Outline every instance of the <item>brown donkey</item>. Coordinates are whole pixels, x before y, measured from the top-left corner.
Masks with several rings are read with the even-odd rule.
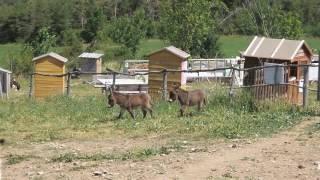
[[[169,101],[172,102],[176,100],[178,100],[180,104],[180,115],[183,116],[185,111],[187,107],[197,105],[199,111],[201,110],[202,106],[207,104],[206,95],[204,91],[199,89],[188,91],[182,89],[178,86],[177,86],[170,90],[169,91]]]
[[[151,101],[151,97],[147,94],[142,93],[136,94],[126,94],[112,91],[110,87],[110,93],[107,98],[108,98],[109,109],[110,108],[111,108],[116,104],[120,106],[120,113],[118,117],[119,118],[121,118],[125,110],[127,110],[130,114],[133,119],[135,118],[132,110],[140,107],[143,113],[143,118],[145,118],[147,114],[148,110],[150,114],[152,118],[153,117]]]

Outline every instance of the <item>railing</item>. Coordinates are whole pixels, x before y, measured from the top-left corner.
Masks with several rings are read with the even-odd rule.
[[[308,90],[312,91],[317,92],[317,100],[320,101],[320,88],[319,84],[320,80],[320,75],[318,77],[318,84],[317,89],[312,89],[308,88],[308,81],[309,83],[308,75],[308,71],[309,67],[317,67],[320,69],[320,65],[311,65],[313,64],[305,65],[286,65],[278,64],[276,65],[262,66],[247,68],[242,68],[230,67],[222,68],[191,70],[175,70],[165,69],[161,71],[152,71],[141,73],[134,73],[134,74],[118,72],[107,68],[107,72],[102,73],[82,72],[70,72],[63,74],[55,74],[37,73],[37,72],[30,74],[30,87],[29,96],[32,97],[32,92],[33,76],[36,75],[54,77],[67,77],[67,95],[69,96],[71,93],[71,78],[72,74],[89,75],[112,75],[112,83],[111,88],[114,89],[116,81],[116,76],[119,75],[132,76],[154,74],[152,73],[158,74],[162,74],[163,79],[162,94],[163,99],[167,99],[168,81],[168,73],[191,73],[208,72],[212,72],[224,70],[230,70],[232,75],[229,85],[229,93],[230,95],[234,94],[233,90],[240,88],[254,88],[261,87],[270,86],[270,84],[258,83],[243,86],[239,87],[235,87],[235,75],[237,71],[248,72],[258,70],[269,68],[280,67],[287,67],[285,68],[294,67],[304,67],[304,79],[303,77],[304,82],[302,86],[296,84],[292,84],[288,82],[279,83],[275,85],[283,85],[292,87],[303,88],[303,106],[305,107],[307,104],[307,100]],[[320,70],[319,73],[320,74]]]

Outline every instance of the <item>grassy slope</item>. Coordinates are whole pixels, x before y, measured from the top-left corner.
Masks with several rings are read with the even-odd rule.
[[[11,43],[13,44],[0,44],[0,67],[9,66],[9,59],[10,59],[15,56],[16,53],[20,53],[22,48],[22,45],[20,44],[15,44]],[[7,68],[9,67],[5,67]]]
[[[238,56],[240,51],[244,51],[249,44],[253,37],[251,36],[239,36],[236,35],[232,36],[222,36],[220,39],[221,48],[226,58],[227,57],[233,57]],[[158,39],[151,39],[147,40],[143,40],[140,45],[137,54],[137,59],[144,59],[146,55],[150,54],[150,53],[169,45],[169,43]],[[7,60],[11,58],[21,51],[22,45],[20,44],[0,44],[0,67],[4,67],[8,66]],[[308,37],[305,39],[312,49],[320,49],[320,38],[308,38]],[[115,45],[112,45],[108,48],[106,48],[106,54],[113,50]],[[62,48],[58,48],[59,51]]]

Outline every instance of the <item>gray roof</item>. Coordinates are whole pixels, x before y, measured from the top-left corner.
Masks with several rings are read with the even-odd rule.
[[[270,59],[289,60],[293,60],[295,56],[304,45],[312,56],[312,52],[309,47],[305,42],[304,40],[294,40],[278,39],[274,39],[262,37],[257,37],[256,35],[252,41],[249,46],[246,50],[242,55],[245,57],[254,57]]]
[[[147,56],[150,56],[163,51],[167,51],[183,59],[186,59],[190,57],[191,55],[182,50],[177,48],[173,46],[168,46],[170,47],[166,47],[149,55]]]
[[[12,72],[8,70],[1,68],[0,67],[0,72],[3,72],[11,74]]]
[[[79,57],[80,58],[84,58],[95,59],[102,58],[100,57],[104,56],[104,54],[96,53],[91,53],[86,52],[82,53]]]
[[[36,61],[45,58],[43,57],[48,57],[48,56],[58,60],[64,63],[65,63],[69,60],[68,59],[56,53],[52,52],[46,54],[33,58],[32,61]]]

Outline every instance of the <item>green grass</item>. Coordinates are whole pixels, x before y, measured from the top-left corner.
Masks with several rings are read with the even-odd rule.
[[[187,112],[192,112],[192,116],[178,117],[179,107],[177,103],[169,103],[161,101],[156,101],[153,108],[155,117],[143,119],[140,109],[135,111],[137,118],[133,121],[126,112],[123,119],[119,120],[115,119],[119,112],[119,108],[107,108],[105,95],[89,86],[73,84],[72,97],[54,97],[41,101],[37,101],[26,98],[26,95],[17,95],[6,101],[0,101],[0,137],[6,139],[9,143],[23,141],[29,142],[38,141],[47,141],[69,139],[103,139],[107,137],[121,136],[130,137],[143,137],[147,135],[158,135],[172,137],[209,138],[242,138],[268,135],[292,126],[297,122],[306,116],[313,115],[320,103],[314,103],[309,109],[305,110],[279,102],[259,104],[255,102],[244,92],[239,92],[237,97],[232,100],[229,97],[226,89],[208,84],[195,84],[195,87],[202,87],[208,91],[210,95],[208,106],[204,108],[202,112],[196,112],[194,108],[190,108]]]
[[[10,44],[0,44],[0,67],[4,67],[9,69],[9,60],[16,56],[16,54],[20,53],[22,49],[22,45],[20,44],[16,44],[12,43]]]
[[[11,165],[21,163],[19,162],[27,161],[33,158],[37,158],[36,156],[30,155],[17,155],[11,154],[5,158],[7,159],[6,163],[7,165]]]
[[[167,155],[174,151],[175,152],[179,151],[183,149],[181,146],[162,146],[160,147],[152,147],[148,148],[136,149],[130,151],[122,152],[106,153],[84,154],[67,153],[56,156],[51,158],[52,163],[53,162],[59,162],[70,163],[77,160],[88,161],[92,161],[113,160],[123,161],[130,160],[144,160],[150,157],[158,155],[163,155],[163,154]]]
[[[150,39],[148,40],[143,40],[140,44],[138,54],[137,52],[137,57],[141,58],[145,58],[145,56],[152,53],[153,52],[163,48],[170,45],[169,43],[158,39]]]
[[[240,55],[240,51],[245,51],[246,49],[249,45],[253,38],[254,37],[248,36],[243,36],[235,35],[233,36],[221,36],[219,44],[220,42],[221,46],[221,49],[225,57],[235,57]]]

